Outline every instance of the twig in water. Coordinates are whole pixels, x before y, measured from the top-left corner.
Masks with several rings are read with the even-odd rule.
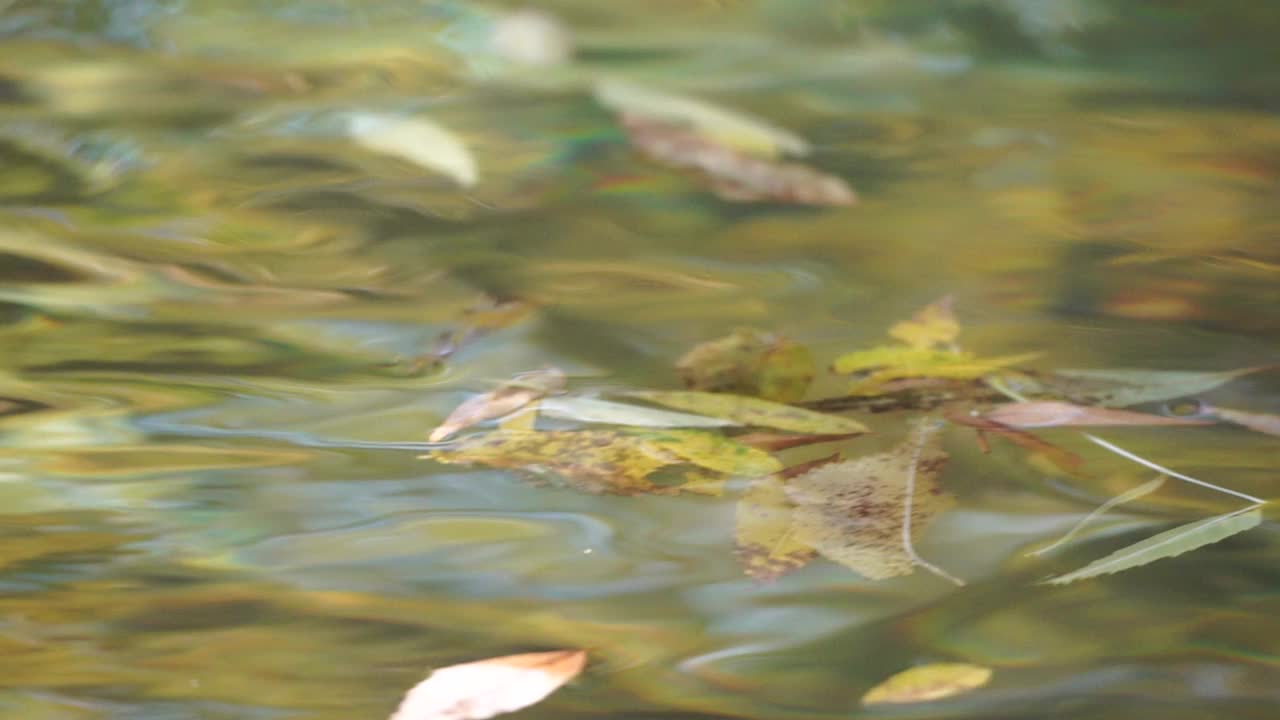
[[[917,470],[923,450],[931,433],[937,431],[939,424],[926,419],[920,423],[919,437],[913,451],[907,474],[904,504],[904,514],[901,539],[904,551],[915,564],[959,586],[964,586],[965,582],[922,558],[915,550],[912,538],[912,518]]]

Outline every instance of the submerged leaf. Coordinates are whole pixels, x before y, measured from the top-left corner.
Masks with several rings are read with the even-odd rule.
[[[1066,473],[1076,474],[1083,461],[1079,456],[1039,437],[1031,433],[1011,427],[982,416],[968,415],[961,413],[951,413],[945,417],[950,421],[972,427],[977,430],[980,444],[983,444],[983,452],[990,452],[985,445],[985,433],[989,432],[998,435],[1030,452],[1041,454]]]
[[[739,500],[736,509],[735,558],[747,575],[758,581],[769,582],[808,563],[817,553],[799,538],[793,516],[793,505],[787,498],[783,480],[777,474],[756,479]]]
[[[674,168],[692,170],[701,174],[718,197],[731,202],[771,201],[820,206],[852,206],[858,202],[857,194],[840,178],[797,163],[784,163],[754,157],[677,126],[632,115],[623,115],[621,122],[632,145],[650,159]]]
[[[587,423],[607,424],[636,427],[718,427],[735,426],[734,421],[629,404],[611,402],[589,397],[573,396],[548,398],[540,402],[539,409],[545,415],[561,419]]]
[[[433,430],[427,439],[432,442],[442,441],[461,430],[484,421],[505,416],[548,394],[562,390],[565,384],[565,374],[557,368],[548,368],[519,375],[492,391],[468,399],[453,410],[441,425]]]
[[[1267,365],[1217,372],[1163,371],[1139,369],[1120,369],[1098,370],[1077,369],[1057,370],[1050,377],[1041,379],[1047,390],[1078,403],[1111,407],[1121,407],[1149,402],[1163,401],[1208,392],[1237,378],[1269,368]]]
[[[687,391],[631,391],[625,395],[676,409],[729,420],[742,425],[771,428],[801,433],[828,434],[854,434],[870,432],[865,426],[851,419],[819,413],[791,406],[751,397],[714,393]]]
[[[1054,401],[1034,401],[1002,404],[984,414],[986,418],[1008,426],[1020,428],[1109,426],[1144,426],[1203,425],[1212,423],[1202,419],[1183,417],[1171,417],[1098,407],[1089,407]]]
[[[856,437],[864,433],[828,434],[798,434],[766,432],[754,432],[735,436],[736,441],[764,450],[772,452],[815,444],[841,441]]]
[[[780,402],[793,402],[803,397],[815,374],[815,364],[811,352],[803,346],[788,339],[752,330],[740,329],[728,336],[697,345],[678,360],[676,366],[687,389],[753,395]]]
[[[954,314],[952,296],[948,295],[918,311],[911,319],[897,323],[889,329],[889,335],[915,349],[926,350],[938,347],[949,348],[954,344],[960,333],[960,326]]]
[[[483,720],[535,704],[581,673],[587,661],[586,652],[579,650],[558,651],[512,655],[446,667],[437,670],[409,691],[389,720]]]
[[[1067,543],[1092,521],[1119,505],[1145,497],[1163,486],[1165,479],[1164,475],[1157,477],[1110,499],[1083,518],[1064,535],[1052,544],[1027,554],[1038,556],[1048,552]]]
[[[862,699],[863,705],[919,703],[936,700],[969,692],[987,684],[994,673],[990,668],[970,664],[940,663],[920,666],[895,674],[866,693]]]
[[[372,113],[355,113],[348,118],[348,134],[360,145],[375,152],[398,157],[451,178],[460,185],[467,187],[477,184],[478,172],[474,157],[459,138],[451,132],[431,121],[421,118],[408,118]]]
[[[661,122],[682,129],[687,129],[709,142],[741,152],[767,158],[774,158],[784,154],[803,155],[808,153],[809,145],[804,139],[788,131],[772,126],[761,120],[696,99],[661,92],[620,80],[603,80],[595,84],[594,93],[599,103],[617,114]]]
[[[1214,406],[1210,407],[1206,406],[1205,411],[1210,414],[1225,421],[1242,426],[1261,433],[1280,437],[1280,415],[1252,412]]]
[[[1047,584],[1060,585],[1134,568],[1162,559],[1176,556],[1222,540],[1257,526],[1262,520],[1261,510],[1257,505],[1244,509],[1183,525],[1138,542],[1093,562],[1078,570],[1042,581]]]
[[[953,498],[942,491],[937,480],[948,461],[935,432],[924,436],[923,445],[905,442],[885,452],[842,462],[825,465],[787,482],[786,493],[796,506],[795,519],[799,540],[812,547],[825,557],[848,567],[870,579],[883,579],[910,574],[915,568],[915,560],[903,541],[904,515],[908,479],[914,472],[915,484],[911,517],[912,538],[918,536],[937,517],[953,505]]]

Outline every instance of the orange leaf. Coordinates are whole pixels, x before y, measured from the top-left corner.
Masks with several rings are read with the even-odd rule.
[[[1009,403],[1001,405],[986,413],[983,417],[1008,426],[1022,428],[1100,426],[1143,426],[1198,425],[1211,424],[1210,421],[1193,418],[1167,417],[1123,410],[1075,405],[1070,403],[1053,401]]]
[[[409,691],[389,720],[481,720],[529,706],[542,700],[582,671],[588,659],[584,650],[562,650],[558,651],[511,655],[446,667],[437,670]]]
[[[1000,436],[1030,452],[1042,454],[1057,466],[1068,473],[1076,473],[1083,460],[1077,455],[1055,445],[1031,433],[1008,426],[986,417],[955,413],[946,414],[947,420],[975,428],[979,435],[979,444],[984,453],[989,451],[984,434],[988,432]]]

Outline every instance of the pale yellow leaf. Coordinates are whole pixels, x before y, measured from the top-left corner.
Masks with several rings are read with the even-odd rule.
[[[953,298],[949,295],[917,311],[911,319],[897,323],[890,328],[889,335],[913,348],[925,350],[937,347],[949,348],[954,344],[959,335],[961,329],[953,311]]]
[[[852,419],[807,410],[757,398],[735,395],[689,391],[630,391],[626,395],[667,407],[711,417],[726,419],[742,425],[771,428],[801,433],[832,434],[851,434],[869,432],[865,426]]]
[[[479,181],[476,161],[461,139],[451,132],[431,121],[423,118],[410,118],[363,112],[350,115],[348,119],[348,134],[359,145],[375,152],[400,158],[446,176],[465,187],[473,186]]]
[[[863,705],[920,703],[941,699],[969,692],[987,684],[994,673],[990,668],[975,665],[958,663],[939,663],[920,666],[895,674],[872,689],[862,699]]]
[[[588,656],[581,650],[558,651],[512,655],[445,667],[437,670],[409,691],[389,720],[481,720],[527,707],[542,700],[582,672]]]
[[[755,480],[736,504],[735,556],[746,574],[759,581],[771,581],[788,572],[803,566],[816,555],[815,551],[799,539],[793,519],[793,505],[787,498],[783,480],[774,474]]]

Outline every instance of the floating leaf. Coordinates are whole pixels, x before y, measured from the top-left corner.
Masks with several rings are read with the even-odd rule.
[[[960,333],[960,326],[954,315],[952,296],[949,295],[917,311],[910,320],[899,322],[890,328],[889,335],[915,349],[926,350],[938,347],[949,348],[954,344]]]
[[[870,579],[884,579],[912,573],[917,562],[903,541],[904,513],[908,479],[914,472],[915,484],[911,517],[912,537],[918,536],[939,515],[950,507],[955,501],[939,487],[937,479],[946,465],[947,456],[940,446],[937,433],[925,435],[922,444],[905,442],[886,452],[837,463],[827,464],[789,481],[786,487],[787,496],[796,504],[795,517],[798,540],[812,547],[825,557],[848,567]]]
[[[1280,415],[1251,412],[1215,406],[1210,407],[1206,406],[1205,411],[1213,416],[1232,423],[1246,427],[1257,432],[1280,437]]]
[[[769,432],[755,432],[734,436],[734,440],[760,449],[772,452],[815,444],[841,441],[856,437],[864,433],[828,434],[789,434]]]
[[[692,464],[730,475],[751,476],[765,475],[781,470],[782,466],[778,460],[766,452],[714,433],[694,430],[670,430],[663,432],[646,432],[641,436],[645,443],[665,450]]]
[[[899,704],[927,702],[966,693],[986,685],[994,674],[990,668],[969,664],[941,663],[920,666],[895,674],[869,691],[862,699],[863,705],[890,704]]]
[[[1039,556],[1065,544],[1075,537],[1081,530],[1094,520],[1119,505],[1139,499],[1154,492],[1164,485],[1165,479],[1164,475],[1157,477],[1110,499],[1083,518],[1063,536],[1049,545],[1027,554]]]
[[[739,329],[728,336],[697,345],[678,360],[676,367],[687,388],[694,390],[752,395],[780,402],[793,402],[803,397],[815,374],[815,364],[811,352],[803,346],[788,339],[748,329]]]
[[[625,114],[620,120],[633,147],[651,159],[674,168],[699,172],[719,198],[732,202],[770,201],[819,206],[852,206],[858,202],[857,194],[840,178],[800,164],[760,159],[707,139],[703,136],[674,125]]]
[[[739,500],[736,507],[735,557],[747,575],[758,581],[769,582],[808,563],[817,553],[799,538],[793,518],[793,505],[787,498],[783,480],[774,474],[755,480]]]
[[[481,720],[527,707],[541,701],[582,672],[587,660],[586,652],[579,650],[558,651],[512,655],[446,667],[437,670],[409,691],[389,720]]]
[[[721,473],[748,476],[762,475],[777,471],[782,466],[767,453],[712,433],[690,430],[673,430],[654,432],[595,430],[532,432],[502,430],[460,439],[447,448],[434,450],[427,456],[440,462],[455,464],[480,464],[500,468],[556,473],[580,489],[590,492],[609,492],[618,494],[671,493],[683,490],[706,492],[705,487],[698,488],[657,484],[652,476],[659,470],[671,466],[694,465]],[[706,484],[707,473],[685,473],[685,480]]]
[[[600,104],[618,114],[662,123],[677,128],[690,130],[705,141],[748,154],[773,159],[783,154],[802,155],[809,153],[809,144],[801,137],[736,111],[732,111],[703,101],[658,91],[627,82],[615,80],[603,80],[595,84],[594,95]]]
[[[448,177],[465,187],[474,186],[478,180],[478,171],[474,157],[459,138],[451,132],[431,121],[421,118],[410,118],[363,112],[350,115],[348,119],[348,134],[362,147],[379,153],[398,157]]]
[[[1040,379],[1049,391],[1081,404],[1120,407],[1149,402],[1155,402],[1205,393],[1240,377],[1269,368],[1268,365],[1217,372],[1161,371],[1138,369],[1083,370],[1079,369],[1057,370],[1050,377]]]
[[[988,453],[989,449],[985,445],[985,433],[989,432],[998,435],[1030,452],[1041,454],[1067,473],[1076,474],[1083,461],[1080,457],[1031,433],[1008,426],[982,416],[967,415],[962,413],[953,413],[946,416],[949,421],[973,427],[978,431],[979,442],[983,445],[983,451]]]
[[[937,378],[961,380],[976,379],[1005,367],[1038,357],[1038,352],[988,358],[980,358],[969,352],[954,352],[898,346],[882,346],[873,349],[848,353],[837,358],[833,364],[833,371],[843,374],[867,373],[851,391],[869,394],[886,391],[888,383],[906,378]]]
[[[453,410],[441,425],[431,432],[428,439],[432,442],[443,441],[460,430],[488,420],[505,416],[548,394],[562,390],[565,384],[565,374],[557,368],[549,368],[519,375],[492,391],[468,399]]]
[[[1262,521],[1262,514],[1258,505],[1244,509],[1183,525],[1151,537],[1122,549],[1089,564],[1078,570],[1046,580],[1047,584],[1060,585],[1134,568],[1162,559],[1176,556],[1222,540],[1257,526]]]
[[[630,391],[626,395],[664,406],[708,416],[730,420],[742,425],[771,428],[802,433],[833,434],[854,434],[870,432],[865,426],[851,419],[819,413],[761,399],[734,395],[688,391]]]
[[[1002,404],[987,412],[984,417],[1007,426],[1020,428],[1109,426],[1155,426],[1212,424],[1207,420],[1185,417],[1171,417],[1098,407],[1089,407],[1054,401],[1034,401]]]
[[[447,449],[434,450],[427,456],[440,462],[455,464],[482,464],[492,467],[558,473],[577,488],[590,492],[610,492],[624,495],[651,492],[675,492],[679,489],[662,487],[650,481],[649,476],[657,470],[681,462],[678,456],[644,442],[643,438],[617,431],[592,430],[588,431],[500,431],[462,438]]]
[[[732,421],[635,405],[611,402],[589,397],[574,396],[546,398],[540,403],[539,408],[542,413],[550,417],[586,423],[608,424],[635,427],[723,427],[736,425]]]

